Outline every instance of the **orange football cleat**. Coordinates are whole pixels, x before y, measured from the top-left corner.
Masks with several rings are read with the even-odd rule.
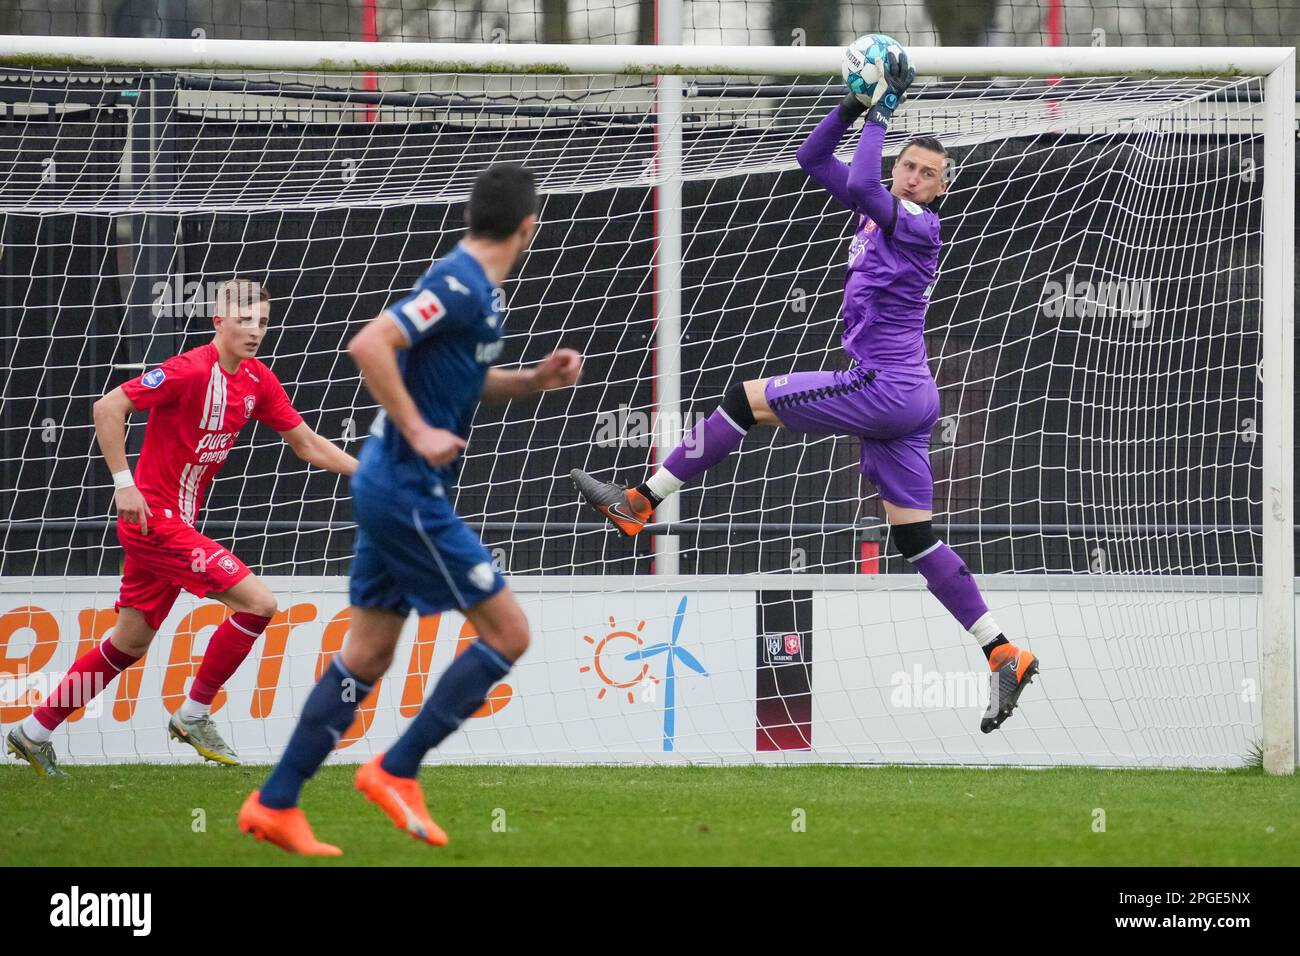
[[[319,841],[315,837],[301,808],[274,809],[264,806],[259,800],[259,791],[253,791],[245,801],[239,813],[238,823],[241,830],[253,836],[259,841],[266,840],[291,853],[319,856],[341,856],[343,851],[339,848]]]
[[[383,753],[359,767],[355,777],[355,787],[371,802],[382,808],[398,828],[404,830],[415,838],[436,846],[445,846],[448,842],[447,834],[430,818],[418,780],[394,776],[384,771],[380,765]]]
[[[991,676],[990,701],[987,709],[981,721],[980,730],[987,734],[1000,727],[1013,712],[1024,689],[1039,672],[1039,661],[1033,653],[1008,643],[994,648],[989,657]]]
[[[637,535],[652,516],[653,508],[644,495],[634,489],[626,489],[613,483],[601,482],[579,469],[573,469],[570,474],[574,485],[586,501],[596,510],[611,521],[625,535],[631,537]]]

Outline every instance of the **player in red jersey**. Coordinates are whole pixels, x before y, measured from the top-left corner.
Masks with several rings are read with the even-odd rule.
[[[238,557],[193,527],[205,494],[246,423],[254,419],[277,431],[302,460],[338,474],[351,475],[358,465],[354,458],[312,430],[295,410],[276,376],[255,356],[268,329],[270,299],[261,283],[234,277],[217,287],[213,342],[172,358],[106,394],[94,404],[94,419],[98,442],[114,479],[118,538],[126,554],[115,628],[101,644],[78,659],[60,684],[7,739],[8,749],[45,775],[61,775],[49,737],[60,724],[145,653],[182,588],[201,598],[211,595],[234,612],[212,635],[187,697],[168,722],[169,735],[194,747],[203,757],[222,764],[238,764],[238,755],[220,736],[208,712],[215,695],[248,654],[278,608],[272,592]],[[143,448],[133,476],[125,453],[125,420],[136,410],[149,410]]]

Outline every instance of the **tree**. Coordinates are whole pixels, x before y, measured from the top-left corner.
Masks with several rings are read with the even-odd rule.
[[[999,5],[998,0],[925,0],[925,6],[944,46],[977,46],[986,44],[987,33],[993,25],[996,12]]]
[[[805,45],[838,45],[841,41],[840,32],[840,5],[838,0],[773,0],[771,11],[770,26],[773,44],[787,46],[799,40]]]
[[[568,28],[568,0],[542,0],[542,42],[549,43],[567,43],[570,39]]]

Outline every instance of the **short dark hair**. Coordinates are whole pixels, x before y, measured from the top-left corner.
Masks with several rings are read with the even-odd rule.
[[[501,241],[511,236],[528,216],[537,213],[538,203],[533,174],[523,166],[511,163],[495,164],[480,173],[475,180],[466,210],[465,219],[470,237]]]
[[[899,154],[900,159],[910,147],[916,147],[922,148],[940,154],[946,158],[949,156],[948,152],[939,139],[933,136],[925,135],[918,135],[908,140],[902,149]]]

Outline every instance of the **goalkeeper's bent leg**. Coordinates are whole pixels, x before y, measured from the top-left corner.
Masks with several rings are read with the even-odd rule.
[[[996,623],[967,567],[955,552],[935,536],[930,520],[891,525],[892,536],[899,550],[926,579],[928,588],[944,606],[976,639],[988,660],[990,669],[990,701],[980,724],[980,731],[987,734],[999,728],[1014,711],[1023,690],[1040,671],[1037,656],[1008,642]]]
[[[738,448],[747,432],[757,421],[745,383],[735,382],[726,390],[722,404],[709,417],[695,426],[665,460],[663,466],[636,489],[655,507],[689,480],[722,461]]]
[[[925,578],[929,590],[952,615],[977,641],[988,658],[997,647],[1008,643],[988,608],[973,577],[960,557],[934,534],[931,520],[891,525],[891,536],[898,550]]]

